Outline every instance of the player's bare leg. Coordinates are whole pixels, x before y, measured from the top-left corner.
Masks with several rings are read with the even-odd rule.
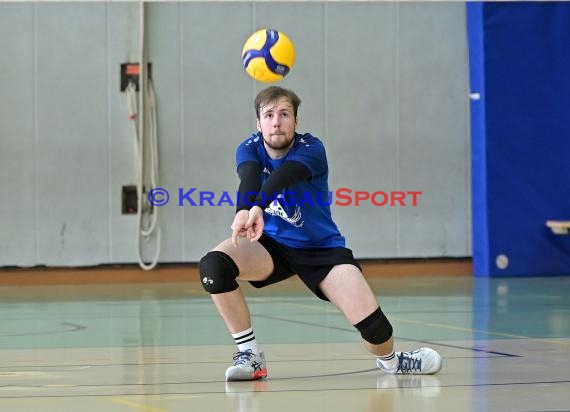
[[[348,264],[336,265],[320,284],[320,288],[329,299],[333,303],[342,311],[349,321],[359,329],[364,339],[364,344],[368,351],[377,356],[377,364],[381,369],[390,373],[407,373],[428,374],[437,373],[441,368],[441,355],[429,348],[423,348],[410,352],[394,352],[394,347],[392,335],[392,328],[387,319],[381,311],[376,298],[361,272],[356,266]]]
[[[233,244],[231,239],[227,239],[218,245],[201,263],[201,271],[202,281],[211,292],[211,296],[214,303],[238,347],[238,351],[234,356],[234,365],[226,370],[226,380],[252,380],[264,378],[268,375],[263,353],[257,346],[251,323],[251,318],[248,306],[241,290],[235,281],[238,276],[240,280],[265,280],[273,270],[272,258],[261,244],[244,239],[237,242],[237,247]],[[217,290],[215,287],[215,282],[223,284]],[[208,276],[209,271],[217,273],[216,276]]]
[[[267,278],[273,270],[273,263],[271,257],[262,245],[257,242],[251,242],[246,239],[240,240],[237,247],[233,246],[230,239],[227,239],[213,249],[225,253],[235,262],[239,269],[239,280],[263,280]],[[246,302],[240,288],[233,291],[225,293],[211,295],[213,301],[228,328],[231,333],[236,333],[251,327],[250,313]]]

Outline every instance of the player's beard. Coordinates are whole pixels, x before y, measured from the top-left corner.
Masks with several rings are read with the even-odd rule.
[[[275,143],[270,141],[264,137],[264,141],[265,145],[269,147],[270,149],[280,151],[287,149],[291,146],[294,139],[294,135],[290,137],[292,138],[282,140],[281,142]]]

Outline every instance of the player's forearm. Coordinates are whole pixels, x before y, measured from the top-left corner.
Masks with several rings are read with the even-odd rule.
[[[288,187],[297,183],[310,179],[312,174],[309,168],[302,163],[295,161],[285,161],[279,168],[271,173],[271,174],[262,186],[260,191],[255,199],[254,203],[265,209],[274,199],[276,194],[279,193]]]
[[[238,168],[238,173],[240,180],[240,184],[238,189],[239,199],[236,209],[236,213],[242,210],[248,210],[255,204],[255,200],[260,190],[261,184],[261,174],[262,172],[260,164],[252,161],[248,161],[241,164]]]

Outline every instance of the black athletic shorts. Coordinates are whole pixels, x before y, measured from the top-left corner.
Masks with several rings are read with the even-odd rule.
[[[328,301],[328,299],[322,292],[319,287],[320,284],[332,269],[335,266],[341,264],[351,264],[361,269],[360,265],[356,261],[351,250],[343,247],[327,248],[319,248],[303,249],[293,248],[277,243],[274,239],[264,234],[259,238],[259,243],[264,246],[271,256],[274,264],[274,270],[266,280],[260,281],[249,281],[255,288],[261,288],[285,280],[297,274],[306,286],[317,296],[321,299]]]

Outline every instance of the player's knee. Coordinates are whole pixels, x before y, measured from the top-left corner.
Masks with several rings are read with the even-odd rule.
[[[238,284],[236,280],[239,274],[239,269],[230,256],[223,252],[219,251],[211,251],[202,258],[199,263],[199,270],[202,285],[206,291],[212,294],[218,294],[232,291],[238,288]]]
[[[355,326],[360,332],[363,339],[372,344],[381,344],[389,340],[393,332],[392,326],[380,308],[379,306],[373,313],[355,325]]]

